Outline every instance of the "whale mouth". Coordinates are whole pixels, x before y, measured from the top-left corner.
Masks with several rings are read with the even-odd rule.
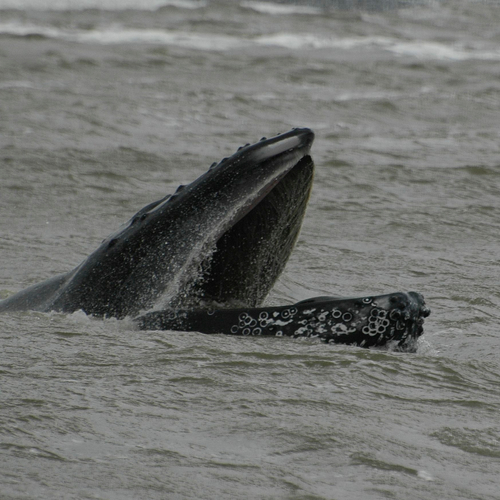
[[[253,204],[246,214],[227,229],[217,240],[208,257],[200,264],[197,278],[189,284],[189,294],[191,298],[191,307],[201,306],[206,307],[217,306],[230,307],[245,306],[256,307],[262,302],[283,270],[294,247],[300,230],[312,187],[314,171],[314,164],[310,155],[305,155],[264,196],[254,200]],[[185,306],[186,302],[177,305]]]

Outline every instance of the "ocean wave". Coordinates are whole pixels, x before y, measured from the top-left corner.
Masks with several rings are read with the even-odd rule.
[[[419,40],[403,40],[395,38],[379,36],[353,37],[335,37],[323,36],[310,33],[279,33],[251,37],[199,32],[192,32],[161,29],[133,29],[115,25],[99,29],[87,30],[65,29],[49,26],[12,22],[0,24],[0,35],[7,35],[25,37],[42,37],[65,40],[80,43],[87,43],[107,45],[118,44],[147,44],[173,46],[203,51],[228,51],[256,47],[278,47],[291,50],[312,50],[317,49],[348,50],[381,50],[393,53],[398,56],[426,60],[460,61],[469,60],[500,60],[500,48],[490,45],[486,42],[466,45],[457,43],[446,44],[439,42]]]
[[[88,9],[111,10],[125,10],[129,9],[138,10],[153,11],[163,7],[169,6],[187,9],[196,9],[204,7],[209,3],[205,0],[101,0],[0,0],[0,10],[14,9],[19,10],[61,11],[83,10]]]
[[[257,38],[255,42],[264,45],[272,45],[292,49],[335,49],[348,50],[360,48],[379,48],[393,53],[400,56],[414,57],[418,59],[460,61],[469,59],[492,60],[500,60],[500,48],[482,46],[478,45],[466,47],[462,44],[446,44],[437,42],[418,40],[407,41],[394,38],[377,36],[336,38],[325,37],[309,34],[276,33],[271,35]]]
[[[162,7],[169,6],[188,9],[195,9],[206,6],[215,2],[212,0],[0,0],[0,10],[7,9],[49,11],[78,11],[87,9],[110,10],[114,11],[125,10],[156,10]],[[316,14],[324,9],[339,8],[343,10],[348,9],[373,10],[388,10],[407,7],[434,5],[443,0],[295,0],[287,1],[279,0],[275,2],[268,0],[243,0],[240,5],[267,15],[280,14]],[[497,0],[468,0],[473,3],[479,1],[493,3]]]
[[[218,51],[225,51],[235,49],[243,48],[249,45],[249,41],[235,36],[214,34],[184,32],[176,31],[148,29],[149,30],[139,30],[127,29],[125,30],[96,30],[74,34],[74,40],[85,43],[109,44],[140,43],[167,45],[175,46],[197,50]]]
[[[264,14],[273,15],[288,15],[286,14],[315,15],[321,13],[322,9],[318,7],[304,5],[284,4],[273,3],[254,1],[245,1],[241,3],[242,7]]]

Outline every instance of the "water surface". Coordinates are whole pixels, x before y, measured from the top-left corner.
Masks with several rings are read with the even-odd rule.
[[[72,269],[139,208],[190,181],[243,144],[299,126],[314,128],[315,185],[298,245],[267,303],[284,304],[318,295],[362,295],[414,290],[423,293],[432,310],[416,355],[321,344],[310,340],[239,338],[168,332],[137,332],[127,322],[91,320],[81,313],[71,315],[28,313],[0,315],[0,497],[7,499],[197,499],[201,498],[240,499],[498,499],[500,464],[499,262],[500,198],[500,10],[497,2],[422,2],[406,9],[337,9],[318,2],[296,5],[267,2],[180,1],[116,2],[53,2],[0,0],[0,296],[7,296],[31,284]]]

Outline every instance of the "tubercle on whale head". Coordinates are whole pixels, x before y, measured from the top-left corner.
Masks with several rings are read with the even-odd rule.
[[[224,192],[224,187],[231,183],[242,186],[249,183],[256,185],[260,182],[263,187],[262,196],[268,193],[291,168],[303,158],[309,155],[314,138],[314,132],[307,128],[295,128],[290,131],[270,138],[263,138],[256,143],[243,145],[232,155],[222,159],[217,163],[213,163],[206,172],[190,184],[178,188],[175,193],[165,197],[156,204],[152,204],[151,209],[141,214],[143,220],[149,216],[160,212],[163,207],[173,207],[178,204],[182,204],[184,199],[192,196],[197,192],[204,192],[203,196],[207,197],[207,189],[215,198],[216,190],[218,195]]]
[[[295,128],[290,131],[270,138],[263,137],[257,142],[253,144],[248,143],[239,147],[235,153],[212,164],[206,174],[215,174],[217,170],[224,171],[237,167],[240,174],[245,167],[254,167],[264,162],[279,158],[282,155],[291,154],[295,152],[299,155],[299,159],[309,154],[314,138],[314,133],[311,129],[305,128]]]
[[[308,154],[312,145],[314,138],[314,133],[311,129],[305,128],[295,128],[290,131],[282,134],[279,134],[269,139],[264,137],[254,144],[247,144],[236,151],[230,158],[238,161],[239,157],[246,158],[254,162],[258,162],[266,160],[279,155],[288,151],[301,150]]]
[[[207,189],[213,197],[226,187],[228,180],[242,185],[258,181],[253,172],[264,164],[270,166],[267,170],[272,170],[273,159],[277,164],[281,158],[288,167],[279,171],[273,178],[262,181],[264,188],[260,196],[255,197],[255,201],[268,193],[290,168],[303,158],[309,155],[314,138],[314,132],[307,128],[295,128],[287,132],[268,139],[264,137],[254,144],[246,144],[240,148],[232,155],[212,164],[206,172],[189,184],[179,186],[173,194],[168,194],[163,198],[146,206],[138,212],[125,224],[117,231],[103,241],[110,249],[127,233],[141,230],[142,223],[150,223],[151,219],[161,218],[164,210],[175,210],[176,206],[182,206],[185,199],[189,197],[195,198],[206,198]],[[200,193],[197,197],[196,192]]]
[[[253,144],[248,143],[240,147],[231,155],[223,158],[218,162],[212,163],[205,175],[216,175],[219,171],[226,172],[231,169],[237,167],[240,173],[247,166],[255,166],[266,161],[276,158],[283,154],[296,152],[301,153],[301,157],[306,156],[310,151],[314,138],[314,132],[306,128],[298,128],[276,136],[270,139],[263,137],[260,141]],[[204,178],[203,174],[198,180]]]
[[[296,153],[298,159],[290,161],[290,165],[309,155],[312,144],[315,136],[313,131],[308,128],[294,128],[288,132],[277,135],[271,138],[262,137],[259,141],[253,144],[248,143],[240,147],[233,155],[224,158],[217,162],[212,163],[208,170],[193,182],[186,185],[179,185],[175,192],[167,195],[163,198],[146,206],[138,212],[121,228],[102,242],[108,242],[110,248],[116,244],[118,236],[122,234],[125,229],[134,230],[140,228],[141,223],[161,213],[164,208],[173,208],[178,204],[182,204],[184,198],[192,195],[194,189],[203,187],[199,185],[213,180],[217,177],[227,175],[229,171],[234,171],[234,176],[241,176],[245,170],[245,166],[252,168],[271,160],[285,157]],[[282,171],[273,181],[267,184],[265,191],[268,192],[277,181],[284,175]],[[242,179],[241,183],[252,181],[252,175],[248,178]],[[218,184],[224,186],[223,181]]]

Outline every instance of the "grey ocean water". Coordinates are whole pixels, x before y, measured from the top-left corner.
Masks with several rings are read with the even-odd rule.
[[[92,320],[83,315],[24,313],[0,316],[0,499],[119,499],[500,499],[500,262],[500,4],[486,1],[408,2],[409,8],[393,9],[395,3],[353,2],[360,9],[339,9],[326,2],[303,2],[298,5],[245,1],[76,1],[0,0],[0,296],[4,297],[38,281],[73,268],[136,210],[196,177],[240,145],[302,125],[316,131],[313,154],[317,167],[314,189],[298,245],[267,303],[283,304],[317,295],[360,295],[413,290],[423,293],[432,312],[415,355],[331,345],[309,340],[228,337],[178,333],[134,331],[127,322]]]

